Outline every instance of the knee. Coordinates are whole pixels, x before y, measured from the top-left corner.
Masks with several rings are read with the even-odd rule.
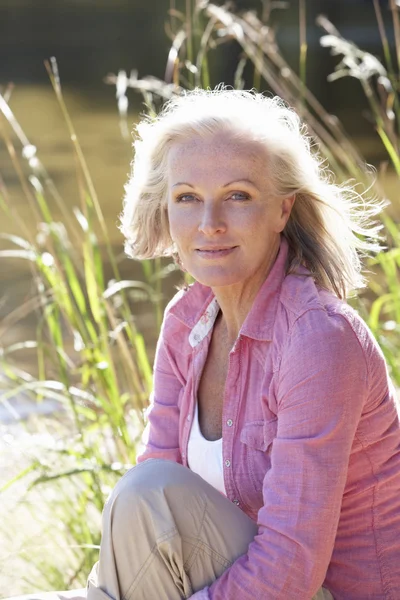
[[[108,499],[104,508],[103,517],[108,520],[111,517],[113,521],[127,523],[140,516],[141,512],[146,509],[152,497],[175,485],[179,479],[180,468],[187,471],[186,468],[171,461],[159,459],[149,459],[126,472],[113,489]]]
[[[139,464],[128,471],[119,481],[112,492],[105,506],[103,514],[103,535],[106,530],[113,539],[118,540],[119,547],[129,544],[129,540],[133,531],[136,539],[147,538],[150,531],[165,532],[165,528],[170,529],[173,525],[179,529],[187,527],[187,523],[195,520],[196,515],[203,514],[207,503],[201,478],[186,467],[174,462],[160,459],[151,459]],[[221,494],[214,490],[218,500],[222,498]],[[209,495],[214,492],[210,489]]]

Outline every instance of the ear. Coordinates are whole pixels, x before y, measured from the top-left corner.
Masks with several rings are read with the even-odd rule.
[[[279,223],[279,233],[282,232],[288,221],[295,201],[296,196],[294,193],[292,196],[286,197],[280,200],[280,210],[278,219]]]

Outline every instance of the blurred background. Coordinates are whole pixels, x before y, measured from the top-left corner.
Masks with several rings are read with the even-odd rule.
[[[197,4],[189,1],[130,0],[0,0],[0,91],[14,117],[0,119],[0,194],[8,209],[0,213],[1,254],[0,263],[0,346],[12,349],[12,361],[5,360],[0,377],[4,390],[0,411],[3,498],[0,567],[0,597],[33,589],[81,584],[93,555],[84,552],[98,541],[98,531],[82,533],[82,522],[67,525],[80,552],[72,550],[67,569],[63,564],[46,569],[48,558],[34,564],[27,558],[33,547],[52,552],[52,543],[65,548],[65,506],[56,511],[58,488],[36,486],[34,495],[26,496],[27,488],[41,478],[67,472],[73,481],[74,469],[90,472],[80,461],[99,461],[101,454],[89,456],[81,437],[89,429],[81,414],[73,417],[78,431],[75,448],[85,447],[72,467],[47,465],[39,451],[61,451],[70,458],[65,429],[57,428],[70,422],[60,408],[64,400],[55,393],[32,393],[34,379],[60,380],[55,369],[42,367],[51,354],[51,347],[40,356],[30,342],[38,339],[38,325],[45,317],[34,300],[40,293],[35,269],[28,257],[5,252],[16,242],[11,235],[31,238],[29,243],[44,247],[51,228],[44,218],[36,217],[25,185],[31,172],[23,155],[23,147],[35,146],[39,158],[58,193],[45,196],[52,223],[65,222],[64,212],[86,205],[82,198],[91,189],[43,61],[56,57],[63,97],[81,147],[108,233],[107,241],[97,220],[93,227],[106,285],[117,279],[109,253],[114,257],[121,280],[144,281],[152,290],[136,288],[136,295],[131,295],[133,338],[127,334],[127,343],[143,361],[139,376],[146,382],[132,392],[144,396],[123,417],[134,421],[139,431],[141,426],[135,411],[142,411],[149,388],[149,372],[163,308],[182,276],[165,260],[152,267],[124,258],[122,237],[117,227],[132,156],[131,129],[145,107],[143,93],[127,88],[128,109],[122,120],[118,110],[115,80],[118,72],[135,70],[138,79],[150,76],[163,80],[171,57],[171,44]],[[268,27],[273,29],[279,54],[296,75],[300,73],[302,32],[306,32],[307,51],[304,83],[329,114],[337,117],[357,152],[378,169],[387,164],[379,191],[393,202],[389,210],[393,231],[400,221],[398,176],[382,139],[376,134],[376,120],[360,80],[347,76],[328,83],[328,78],[342,57],[333,57],[319,39],[327,32],[315,21],[320,14],[328,18],[341,35],[384,63],[385,55],[377,13],[385,30],[393,61],[396,54],[393,20],[394,0],[317,0],[277,2],[238,0],[231,6],[236,15],[252,9],[259,17],[268,13]],[[223,42],[208,51],[208,77],[212,87],[221,81],[234,86],[243,49],[231,33]],[[77,484],[72,496],[82,502],[81,514],[87,519],[90,503],[97,505],[93,528],[98,528],[98,510],[113,480],[100,483],[101,492],[95,501],[86,488],[94,488],[91,479]],[[40,520],[35,511],[39,503],[50,505],[59,525],[50,532],[47,517]],[[255,79],[253,64],[248,60],[241,74],[242,87],[253,87]],[[102,407],[86,397],[78,410],[94,410],[89,422],[97,424]],[[121,472],[121,464],[133,462],[135,456],[127,451],[114,459],[116,476]],[[56,367],[76,375],[83,364],[73,358]],[[68,353],[80,353],[75,337],[63,337],[63,349]],[[370,297],[379,298],[382,279],[370,288]],[[78,380],[80,389],[90,388],[92,374]],[[87,288],[85,294],[91,317],[97,313]],[[260,91],[275,92],[262,77]],[[390,332],[395,320],[390,316],[383,319]],[[62,316],[57,317],[61,331],[68,330]],[[183,74],[179,83],[184,86],[191,77]],[[108,361],[94,357],[97,368]],[[78,293],[71,284],[75,303]],[[82,220],[74,225],[84,230]],[[50,331],[51,344],[57,335]],[[399,275],[394,265],[394,280]],[[93,318],[100,331],[102,324]],[[114,431],[121,432],[120,423]]]
[[[114,84],[105,84],[106,75],[136,69],[139,77],[150,76],[164,78],[171,41],[169,34],[173,18],[168,15],[169,3],[156,0],[57,0],[50,2],[43,0],[0,0],[0,84],[4,90],[11,81],[14,85],[9,104],[31,144],[38,148],[43,161],[68,205],[77,203],[78,190],[74,170],[74,156],[68,134],[43,61],[56,56],[66,102],[97,190],[112,242],[122,250],[122,239],[116,227],[132,154],[130,137],[121,136]],[[384,147],[376,134],[366,98],[358,81],[349,77],[328,84],[327,78],[338,61],[319,45],[324,32],[316,23],[316,16],[325,14],[343,36],[374,55],[383,58],[382,44],[372,0],[313,0],[306,2],[307,43],[307,85],[328,112],[337,116],[367,161],[375,165],[386,159]],[[299,67],[299,1],[272,2],[271,23],[275,28],[278,43],[284,57],[296,72]],[[29,267],[24,260],[0,262],[0,317],[27,294]],[[213,54],[210,67],[214,84],[221,81],[232,85],[241,51],[239,44],[233,39]],[[26,199],[4,143],[0,147],[0,165],[2,177],[14,204],[24,211]],[[142,95],[129,91],[128,128],[132,129],[138,115],[144,108]],[[263,1],[239,0],[233,4],[238,9],[260,9]],[[2,231],[18,233],[18,225],[2,214]],[[384,0],[380,2],[385,23],[390,24],[389,2]],[[250,66],[244,73],[245,87],[253,87],[253,78]],[[177,0],[172,6],[178,11],[185,11],[185,2]],[[396,192],[389,178],[386,191],[390,197]],[[124,267],[128,272],[137,270],[137,265],[129,261]],[[388,26],[388,42],[393,45],[393,30]],[[54,218],[59,218],[58,206],[52,206]],[[29,227],[36,228],[35,220],[30,220]],[[268,91],[268,86],[264,84],[262,91]]]

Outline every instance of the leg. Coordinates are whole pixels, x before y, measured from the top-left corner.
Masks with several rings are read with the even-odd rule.
[[[147,461],[130,470],[119,482],[107,502],[104,510],[103,531],[99,562],[89,578],[88,587],[88,600],[148,600],[152,598],[159,600],[178,600],[189,597],[194,592],[215,580],[237,557],[244,553],[257,531],[256,524],[239,509],[200,477],[184,467],[175,463],[156,459]]]
[[[244,554],[257,532],[257,525],[239,509],[200,477],[181,465],[168,461],[153,459],[134,467],[120,480],[106,504],[103,516],[103,534],[99,561],[89,577],[87,595],[88,600],[179,600],[212,583],[240,556]],[[323,589],[312,600],[328,600],[332,596]]]

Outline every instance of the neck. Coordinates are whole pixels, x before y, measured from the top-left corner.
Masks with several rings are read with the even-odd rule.
[[[233,346],[239,334],[241,328],[254,303],[255,297],[268,276],[276,259],[279,248],[279,244],[267,258],[262,268],[248,279],[239,283],[229,286],[213,287],[212,289],[221,310],[218,320],[218,326],[226,339],[229,345]]]

